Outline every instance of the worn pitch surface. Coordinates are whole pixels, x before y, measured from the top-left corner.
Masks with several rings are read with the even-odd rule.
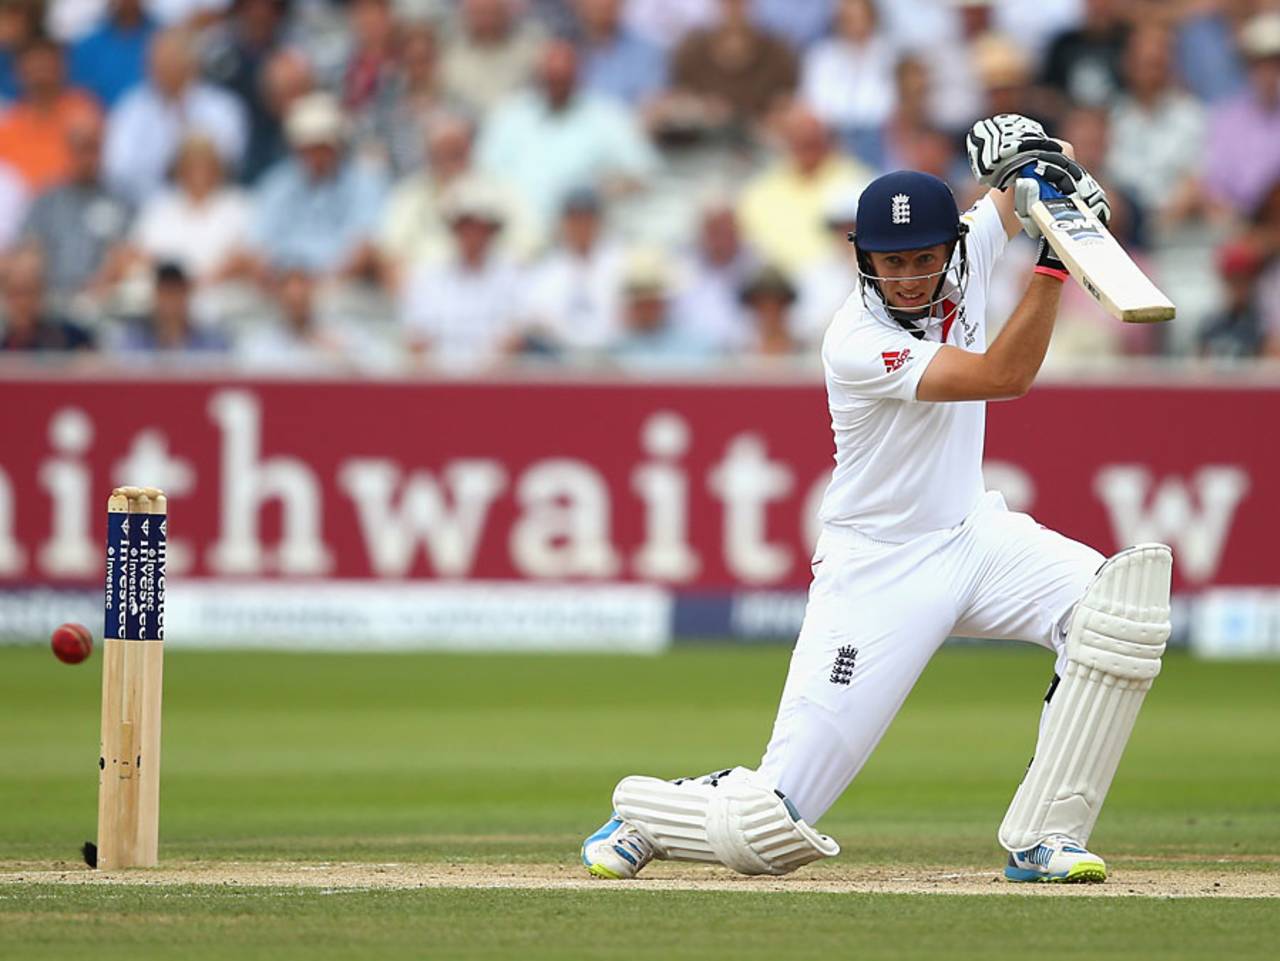
[[[947,866],[901,869],[878,867],[860,869],[851,865],[807,869],[783,878],[746,878],[712,866],[666,863],[649,867],[641,878],[628,882],[608,882],[590,878],[576,864],[273,862],[169,862],[155,869],[97,872],[80,865],[10,864],[0,876],[0,885],[45,884],[162,887],[176,885],[292,887],[338,891],[435,889],[439,888],[638,892],[679,891],[904,894],[1015,895],[1047,897],[1159,897],[1280,898],[1280,872],[1228,866],[1153,869],[1123,867],[1113,870],[1111,881],[1101,885],[1018,884],[1006,882],[997,871],[958,870]]]

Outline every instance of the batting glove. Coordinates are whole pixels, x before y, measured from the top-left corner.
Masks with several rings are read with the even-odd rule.
[[[1039,239],[1040,232],[1029,212],[1032,205],[1043,196],[1052,196],[1055,192],[1069,197],[1077,196],[1105,226],[1110,218],[1110,204],[1102,187],[1083,167],[1060,152],[1038,151],[1024,157],[1021,166],[1008,165],[1002,170],[993,186],[1001,190],[1013,182],[1015,211],[1027,235],[1033,239]]]
[[[1045,274],[1054,277],[1060,281],[1065,281],[1069,275],[1068,269],[1044,236],[1040,236],[1038,240],[1037,258],[1033,270],[1036,274]]]
[[[977,121],[967,134],[966,143],[971,169],[980,183],[992,187],[999,172],[1018,156],[1033,151],[1062,150],[1057,142],[1049,139],[1042,125],[1036,121],[1018,114],[1002,114]]]
[[[1082,176],[1076,178],[1076,192],[1079,197],[1101,223],[1105,226],[1109,224],[1111,213],[1111,206],[1105,191],[1092,175],[1081,168]]]

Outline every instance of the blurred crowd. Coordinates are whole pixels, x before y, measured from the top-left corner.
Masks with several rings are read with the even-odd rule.
[[[963,207],[980,196],[966,163],[962,138],[974,119],[997,112],[1028,113],[1066,141],[1111,194],[1116,234],[1180,308],[1173,325],[1119,325],[1069,284],[1050,364],[1144,355],[1233,359],[1280,355],[1280,0],[0,0],[0,347],[5,351],[89,351],[123,361],[214,362],[285,372],[324,369],[480,371],[511,358],[680,370],[736,359],[816,360],[814,348],[833,313],[857,284],[848,236],[861,188],[880,171],[914,167],[948,179]],[[997,328],[1023,290],[1035,251],[1019,237],[997,271],[989,321]]]

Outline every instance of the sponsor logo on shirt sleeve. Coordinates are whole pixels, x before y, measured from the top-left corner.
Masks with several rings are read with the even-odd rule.
[[[909,348],[905,348],[901,350],[888,351],[882,352],[881,357],[887,373],[892,373],[900,369],[909,362],[912,356]]]

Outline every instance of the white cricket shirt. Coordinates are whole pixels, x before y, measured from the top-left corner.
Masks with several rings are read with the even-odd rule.
[[[901,543],[930,532],[960,524],[985,490],[981,470],[985,425],[985,402],[923,402],[916,400],[917,384],[943,343],[978,353],[986,349],[984,321],[991,270],[1008,239],[995,204],[986,196],[961,217],[969,226],[967,241],[969,272],[963,312],[949,320],[934,317],[919,340],[889,317],[882,306],[864,307],[860,291],[855,290],[836,314],[823,339],[822,356],[836,448],[834,475],[825,493],[819,515],[825,526],[853,529],[876,540]]]

